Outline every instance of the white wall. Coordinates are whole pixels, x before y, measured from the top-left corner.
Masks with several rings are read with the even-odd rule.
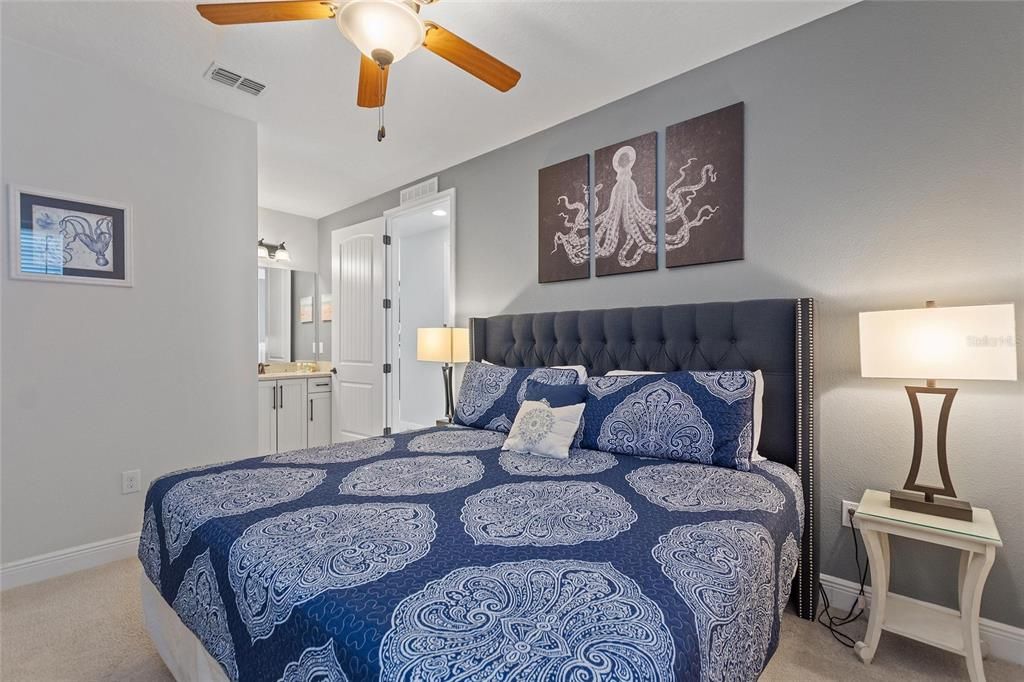
[[[143,494],[120,495],[121,471],[141,468],[144,487],[155,476],[179,468],[256,454],[256,311],[257,164],[256,124],[166,96],[107,72],[5,39],[2,46],[2,181],[124,202],[133,205],[135,287],[123,288],[16,281],[2,279],[2,543],[0,557],[7,562],[138,531],[141,525]]]
[[[318,267],[317,221],[314,219],[260,207],[258,211],[258,237],[269,243],[278,244],[286,241],[286,248],[291,257],[291,265],[293,269],[315,272]],[[251,249],[255,253],[255,243]]]
[[[817,358],[822,571],[849,579],[856,578],[849,530],[840,526],[842,499],[857,500],[866,486],[884,490],[902,485],[908,470],[913,432],[909,406],[900,381],[860,378],[856,320],[858,311],[919,306],[931,298],[943,305],[1016,302],[1019,339],[1024,323],[1024,71],[1024,3],[860,3],[440,173],[441,188],[458,188],[457,320],[504,313],[811,295],[819,301]],[[746,102],[745,261],[542,285],[537,284],[537,169],[699,115],[738,101]],[[950,469],[958,494],[994,512],[1004,540],[988,582],[982,616],[1024,627],[1024,430],[1024,382],[1010,382],[961,382],[949,425]],[[954,606],[957,560],[951,552],[906,541],[895,546],[894,590]],[[320,220],[321,233],[372,217],[398,204],[398,189]],[[320,271],[329,272],[329,253],[323,252]],[[1024,345],[1017,359],[1024,368]]]
[[[416,359],[417,329],[421,327],[439,327],[448,322],[446,315],[447,282],[449,274],[445,267],[447,253],[450,245],[448,227],[392,237],[399,250],[401,286],[397,304],[400,308],[401,322],[399,371],[400,401],[399,428],[404,430],[432,426],[437,418],[444,417],[444,395],[440,364],[433,362],[421,362]]]

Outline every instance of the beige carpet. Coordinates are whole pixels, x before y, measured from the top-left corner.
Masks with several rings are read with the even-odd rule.
[[[0,678],[3,682],[124,681],[164,682],[172,679],[143,628],[138,588],[139,564],[134,558],[76,574],[0,593]],[[886,633],[872,666],[863,666],[850,650],[838,645],[825,628],[790,615],[784,619],[781,645],[761,679],[771,681],[836,680],[894,680],[901,682],[956,680],[966,679],[966,670],[960,657]],[[985,665],[989,682],[1024,681],[1024,667],[990,659]],[[862,634],[863,622],[847,628],[854,636]]]

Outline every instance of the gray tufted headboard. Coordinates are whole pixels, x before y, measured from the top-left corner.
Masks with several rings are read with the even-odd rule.
[[[533,367],[559,365],[584,365],[592,376],[616,369],[663,371],[735,369],[762,370],[765,380],[762,431],[758,451],[770,459],[794,467],[803,482],[806,510],[801,562],[795,588],[798,613],[804,618],[813,619],[817,602],[818,562],[817,551],[818,531],[814,428],[814,299],[771,299],[648,307],[518,314],[470,319],[471,358],[512,367]]]

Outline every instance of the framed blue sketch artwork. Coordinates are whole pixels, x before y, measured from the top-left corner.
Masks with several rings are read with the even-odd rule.
[[[115,202],[62,194],[12,185],[9,193],[11,245],[11,277],[21,279],[126,286],[132,286],[131,211],[129,206]]]

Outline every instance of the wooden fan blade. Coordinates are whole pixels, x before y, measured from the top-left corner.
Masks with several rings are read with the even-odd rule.
[[[358,107],[375,108],[383,105],[385,99],[389,65],[382,70],[373,60],[361,54],[361,60],[357,96],[357,103]]]
[[[426,22],[427,32],[422,46],[502,92],[506,92],[517,84],[521,76],[518,71],[449,31],[431,22]]]
[[[227,25],[287,21],[323,19],[333,18],[335,14],[334,6],[317,0],[286,0],[284,1],[224,3],[212,4],[201,4],[196,6],[198,12],[206,19],[214,24]]]

